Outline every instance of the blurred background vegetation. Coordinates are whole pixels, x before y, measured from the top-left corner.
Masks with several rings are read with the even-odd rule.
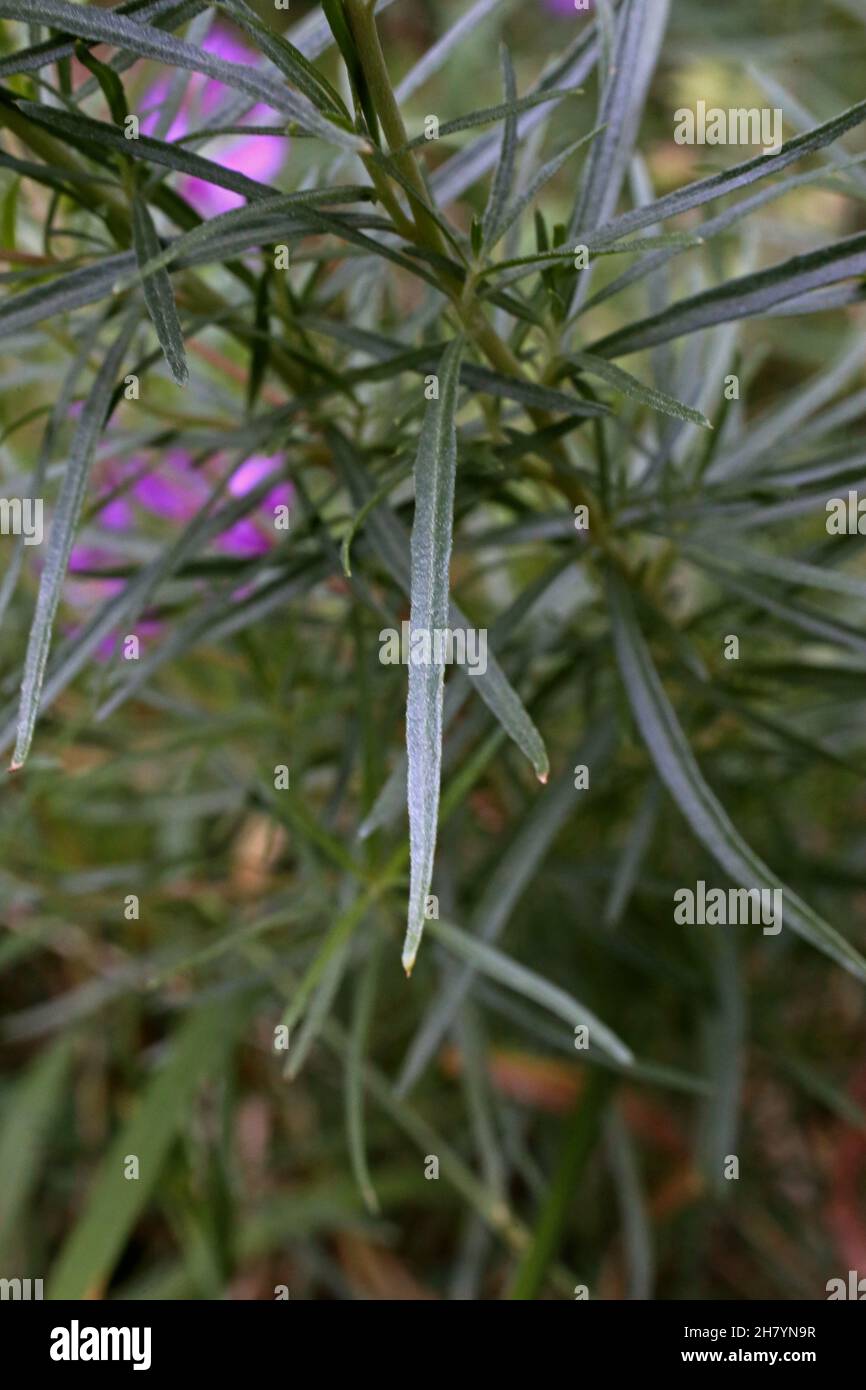
[[[0,782],[0,1276],[49,1277],[54,1292],[117,1298],[272,1298],[278,1285],[301,1299],[567,1297],[582,1282],[593,1297],[822,1299],[827,1278],[866,1266],[866,1021],[862,985],[791,937],[674,926],[674,888],[720,877],[662,790],[629,723],[557,825],[546,825],[538,783],[477,701],[462,718],[463,754],[447,778],[435,884],[444,916],[465,926],[507,901],[507,954],[582,1000],[632,1045],[642,1064],[628,1079],[575,1051],[570,1027],[499,982],[477,976],[456,1022],[412,1086],[397,1087],[413,1038],[455,966],[439,938],[427,938],[411,983],[399,967],[406,884],[404,820],[360,842],[356,830],[402,749],[406,670],[378,664],[378,619],[337,576],[215,642],[205,630],[105,719],[95,718],[116,679],[118,659],[90,662],[43,716],[27,771]],[[854,945],[866,950],[864,657],[833,664],[763,609],[714,594],[695,570],[670,575],[669,599],[715,682],[698,690],[683,668],[672,678],[705,773],[743,833]],[[866,34],[861,0],[675,0],[639,143],[656,195],[734,162],[735,151],[674,145],[672,112],[681,105],[784,106],[787,135],[831,117],[862,97]],[[608,661],[603,614],[572,568],[533,612],[512,652],[535,667],[531,709],[548,746],[558,792],[603,713],[623,703]],[[522,93],[572,37],[573,10],[536,0],[492,13],[405,104],[409,132],[499,99],[497,33],[510,44]],[[707,252],[711,281],[866,228],[862,182],[843,194],[830,179],[788,192]],[[864,325],[858,309],[749,323],[738,340],[750,422],[835,360]],[[242,413],[247,354],[216,328],[190,345],[194,392],[181,397],[166,377],[111,422],[117,436],[177,439]],[[2,356],[0,468],[7,496],[30,474],[70,343],[61,321]],[[478,623],[489,623],[567,551],[557,544],[475,548],[467,531],[455,553],[454,584]],[[380,21],[391,73],[399,81],[467,6],[434,0],[396,0]],[[244,560],[225,554],[188,571],[143,628],[143,652]],[[273,1030],[334,923],[355,910],[358,921],[280,1054]],[[0,694],[12,712],[39,569],[29,564],[0,630]],[[40,254],[45,199],[0,170],[4,245]],[[172,517],[151,509],[111,543],[121,575],[174,533]],[[555,150],[595,125],[593,78],[551,117],[544,150]],[[312,531],[331,476],[310,452],[298,477],[298,512]],[[104,582],[84,563],[61,616],[71,641]],[[295,189],[322,156],[315,141],[294,140],[277,184]],[[576,176],[568,164],[540,199],[549,225],[568,219]],[[866,396],[832,438],[849,447],[862,441]],[[733,675],[721,657],[721,635],[735,630],[747,655]],[[483,207],[483,183],[451,211],[463,230]],[[705,284],[685,257],[674,271],[678,298]],[[416,308],[414,285],[396,276],[393,319]],[[620,324],[609,301],[593,312],[593,338]],[[505,521],[491,499],[472,514],[476,530]],[[476,134],[470,131],[428,154],[431,168]],[[156,69],[140,62],[126,82],[144,92]],[[81,543],[105,546],[94,507]],[[273,769],[290,767],[291,792],[274,792]],[[862,366],[837,398],[866,392]],[[739,1179],[721,1177],[727,1154],[739,1156]],[[260,0],[257,12],[280,28],[286,19]],[[139,1180],[123,1177],[127,1155],[139,1157]],[[340,83],[333,49],[317,61]],[[129,894],[141,900],[138,919],[123,915]],[[833,157],[863,151],[856,133]],[[862,605],[851,599],[848,621],[862,628]],[[821,518],[799,523],[817,545]],[[290,26],[313,8],[294,1]],[[603,265],[594,289],[620,271]]]

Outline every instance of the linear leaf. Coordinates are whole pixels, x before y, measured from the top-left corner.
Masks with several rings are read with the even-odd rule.
[[[472,390],[555,413],[587,418],[612,414],[609,406],[581,399],[575,395],[536,383],[505,375],[474,363],[463,361],[460,371],[461,383]],[[444,345],[440,343],[408,350],[398,341],[334,320],[308,316],[303,322],[316,331],[335,338],[371,355],[394,370],[411,370],[423,375],[433,370]]]
[[[741,277],[682,301],[661,312],[615,332],[589,345],[588,352],[607,357],[621,356],[687,335],[709,326],[761,314],[779,302],[849,277],[866,274],[866,233],[859,233],[812,252],[797,256],[768,269]]]
[[[189,1106],[200,1083],[210,1073],[217,1072],[243,1015],[238,1005],[228,1009],[224,1001],[194,1010],[178,1030],[167,1061],[149,1081],[135,1111],[113,1141],[93,1183],[86,1207],[60,1252],[48,1280],[47,1297],[54,1299],[84,1299],[105,1286],[154,1188],[175,1135],[187,1118]],[[127,1181],[124,1169],[125,1155],[135,1154],[139,1161],[139,1180]]]
[[[166,167],[176,172],[197,177],[210,184],[229,189],[249,199],[267,199],[276,196],[277,190],[192,152],[180,145],[141,134],[134,140],[127,140],[122,130],[106,122],[96,120],[81,114],[77,115],[38,103],[22,100],[18,104],[21,111],[41,126],[62,133],[72,142],[85,148],[89,145],[116,151],[128,158]]]
[[[440,206],[453,202],[495,165],[501,142],[495,132],[483,135],[444,163],[432,176],[431,188]],[[588,24],[536,85],[534,91],[549,91],[554,88],[571,89],[578,87],[592,71],[597,59],[597,40],[594,24]],[[538,126],[550,118],[547,108],[540,106],[522,114],[518,120],[517,134],[519,144]]]
[[[506,102],[471,112],[443,123],[439,127],[439,138],[481,125],[494,123],[504,119],[513,119],[522,112],[555,100],[560,100],[567,96],[580,95],[579,90],[574,88],[566,90],[555,90],[528,94],[522,97],[510,97]],[[428,142],[428,137],[424,134],[420,134],[392,153],[399,154],[425,146]]]
[[[754,550],[726,539],[723,549],[717,546],[710,536],[701,540],[701,546],[683,546],[681,551],[697,564],[713,567],[732,567],[736,572],[749,571],[756,574],[769,576],[797,586],[822,589],[866,600],[866,579],[839,571],[831,567],[824,567],[782,556]]]
[[[564,165],[580,147],[592,141],[600,133],[601,127],[597,127],[584,136],[573,142],[544,164],[533,176],[526,188],[509,205],[502,213],[495,231],[489,238],[488,250],[492,248],[508,231],[525,209],[533,202],[541,189]]]
[[[366,146],[363,140],[324,118],[304,95],[290,91],[283,83],[244,64],[231,63],[216,57],[202,49],[115,12],[107,12],[92,6],[70,3],[66,0],[36,0],[28,7],[28,21],[40,22],[78,37],[109,44],[164,64],[204,74],[288,115],[304,130],[349,151],[363,150]],[[0,0],[0,17],[20,18],[20,0]]]
[[[862,101],[824,124],[785,143],[777,155],[759,155],[732,168],[689,185],[647,205],[624,214],[593,230],[592,244],[598,245],[617,240],[638,230],[677,215],[779,172],[793,162],[831,144],[847,132],[866,120],[866,101]],[[589,239],[578,231],[575,235],[584,242]]]
[[[160,344],[175,381],[182,386],[188,380],[188,372],[183,337],[169,274],[164,269],[144,281],[144,297]],[[160,251],[160,243],[146,203],[139,193],[133,198],[133,228],[134,244],[139,266],[143,266]]]
[[[11,1239],[17,1223],[25,1213],[33,1190],[39,1179],[45,1141],[50,1125],[55,1121],[64,1096],[72,1055],[72,1038],[66,1033],[59,1041],[38,1054],[4,1098],[3,1121],[0,1127],[0,1170],[3,1174],[3,1182],[0,1186],[0,1256],[7,1268],[11,1251]]]
[[[545,783],[549,770],[548,756],[540,734],[494,655],[488,650],[486,672],[479,672],[471,678],[473,688],[531,764],[539,780]],[[410,562],[409,543],[403,526],[390,508],[383,503],[371,508],[368,523],[375,545],[396,583],[408,594],[410,584]],[[332,431],[330,437],[336,463],[343,473],[358,504],[366,503],[373,493],[367,475],[358,467],[347,443],[337,431]],[[469,621],[453,599],[449,611],[450,626],[466,629]]]
[[[598,111],[598,124],[604,128],[588,158],[568,229],[568,238],[572,238],[579,227],[591,230],[610,215],[616,206],[637,133],[650,80],[654,71],[667,20],[668,0],[626,0],[619,12],[608,74]]]
[[[591,766],[597,774],[609,755],[612,743],[610,725],[594,726],[582,741],[566,771],[557,777],[547,792],[531,809],[510,845],[490,876],[469,924],[469,933],[475,939],[493,942],[501,935],[517,903],[532,881],[552,843],[575,807],[573,765],[578,762]],[[407,1052],[398,1081],[398,1094],[406,1095],[426,1066],[455,1017],[475,977],[474,969],[468,965],[456,978],[444,985],[425,1016]]]
[[[805,940],[860,979],[866,981],[866,960],[832,927],[777,878],[746,843],[705,781],[661,682],[636,619],[630,594],[619,575],[611,575],[607,583],[614,644],[622,680],[636,721],[648,751],[660,775],[697,839],[702,843],[729,877],[742,887],[783,891],[784,921]]]
[[[784,624],[806,633],[813,638],[866,655],[866,638],[861,629],[828,618],[823,614],[791,601],[785,602],[773,596],[764,584],[759,588],[746,582],[739,576],[735,577],[724,565],[714,564],[705,557],[703,567],[713,573],[718,583],[744,601],[778,617]]]
[[[233,209],[218,214],[174,239],[164,248],[157,246],[152,256],[134,272],[115,281],[115,293],[127,289],[186,257],[191,257],[201,249],[223,244],[223,234],[249,229],[253,244],[270,231],[278,232],[281,224],[284,230],[301,231],[285,220],[287,214],[302,214],[304,208],[320,203],[356,202],[368,197],[369,189],[363,186],[347,186],[328,189],[305,190],[289,194],[275,194],[252,205]]]
[[[589,353],[567,353],[566,360],[588,373],[604,380],[616,390],[659,412],[697,425],[706,429],[713,429],[710,421],[699,411],[687,406],[661,390],[646,385],[630,374],[606,360]]]
[[[429,931],[456,955],[490,978],[546,1009],[566,1022],[570,1029],[579,1024],[588,1024],[590,1041],[620,1065],[629,1066],[634,1059],[631,1049],[610,1029],[579,1001],[562,989],[471,934],[463,931],[445,921],[433,921],[429,925]]]
[[[411,539],[410,642],[419,634],[428,646],[425,662],[414,662],[410,648],[406,726],[407,752],[407,793],[410,833],[410,889],[406,936],[402,956],[403,968],[411,975],[423,931],[426,901],[431,883],[437,831],[442,751],[442,708],[444,692],[444,664],[435,648],[435,636],[448,628],[454,491],[457,457],[456,414],[460,364],[465,344],[461,336],[447,347],[438,371],[439,396],[429,402],[421,430],[415,465],[415,516]]]
[[[11,297],[0,308],[0,330],[9,335],[48,319],[93,302],[109,294],[118,276],[134,264],[134,252],[126,252],[106,258],[95,264],[75,269],[52,281]]]
[[[73,55],[75,51],[75,40],[61,39],[43,42],[25,50],[0,58],[0,78],[36,70]],[[135,16],[138,21],[147,22],[171,16],[172,11],[183,11],[191,7],[174,0],[132,0],[114,8],[112,12],[119,15]],[[195,10],[204,10],[206,5],[195,5]]]
[[[124,319],[99,371],[83,408],[73,440],[50,532],[45,563],[40,582],[35,614],[29,635],[20,700],[16,742],[11,765],[12,769],[20,768],[26,759],[32,740],[55,617],[77,526],[84,500],[90,467],[108,410],[117,375],[138,320],[138,306],[133,306]]]
[[[506,204],[514,177],[514,158],[517,152],[517,114],[510,110],[502,127],[502,149],[499,154],[499,160],[492,178],[487,202],[481,222],[482,246],[494,237]],[[506,101],[512,102],[517,95],[517,86],[512,58],[504,43],[499,45],[499,63],[502,68],[502,86]]]
[[[274,64],[285,75],[304,93],[323,114],[347,118],[349,114],[341,97],[324,76],[286,37],[275,33],[261,22],[253,9],[242,0],[215,0],[216,7],[231,15],[235,22],[256,41],[258,47]]]
[[[367,959],[355,984],[351,1027],[346,1055],[345,1096],[346,1123],[350,1155],[354,1175],[366,1207],[373,1215],[379,1212],[379,1204],[368,1165],[365,1138],[364,1105],[364,1056],[368,1046],[377,990],[380,957],[381,935],[377,932],[373,937]]]

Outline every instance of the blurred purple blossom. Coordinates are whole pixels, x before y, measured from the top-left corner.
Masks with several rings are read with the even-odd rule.
[[[290,142],[285,137],[251,134],[247,136],[218,137],[203,150],[207,157],[223,167],[266,183],[271,181],[284,164]],[[166,135],[169,141],[177,140],[215,116],[230,90],[218,80],[194,72],[187,83],[183,101]],[[178,183],[179,190],[201,216],[207,218],[242,205],[245,200],[241,195],[185,174]],[[217,23],[209,32],[201,46],[216,57],[242,65],[255,66],[259,57],[225,27]],[[169,93],[173,77],[168,74],[158,77],[144,95],[146,112],[141,121],[141,131],[153,135],[159,116],[159,110]],[[284,122],[279,114],[266,105],[256,104],[248,114],[249,124],[278,125]]]
[[[578,9],[575,4],[575,0],[543,0],[544,8],[550,12],[562,16],[587,15],[594,8],[594,0],[589,0],[588,5],[583,5]]]
[[[124,554],[112,541],[121,533],[133,531],[144,513],[178,524],[187,524],[207,500],[222,469],[218,458],[207,470],[196,467],[191,453],[174,447],[150,468],[142,458],[104,466],[101,492],[107,499],[98,514],[97,525],[104,533],[104,544],[82,544],[73,548],[65,597],[80,611],[123,591],[125,579],[98,571],[120,568]],[[214,542],[214,549],[244,559],[264,555],[275,544],[274,509],[281,505],[290,506],[294,496],[291,484],[275,478],[274,485],[253,511],[227,528]],[[218,138],[207,145],[206,156],[221,166],[269,183],[283,165],[289,148],[288,138],[253,134]],[[164,138],[178,140],[212,120],[219,124],[219,110],[231,93],[224,83],[195,72],[189,77],[181,103]],[[178,189],[202,217],[209,218],[245,203],[242,196],[186,174],[179,179]],[[241,499],[282,468],[282,456],[252,455],[237,468],[227,484],[228,497]],[[259,57],[223,24],[215,23],[201,45],[208,52],[231,63],[253,66]],[[174,75],[167,73],[158,77],[145,92],[141,130],[152,135],[158,126],[161,105],[169,98]],[[246,116],[250,125],[281,125],[281,116],[266,105],[256,104]],[[138,638],[159,634],[162,624],[146,615],[136,622]],[[116,633],[104,639],[96,655],[105,660],[116,647]],[[79,414],[82,404],[77,402],[69,414]]]
[[[73,547],[65,596],[74,608],[84,610],[123,591],[125,579],[100,572],[118,568],[125,562],[120,548],[111,544],[121,532],[134,530],[139,516],[148,514],[180,525],[189,522],[207,501],[219,476],[225,475],[219,459],[214,460],[210,472],[195,467],[192,455],[180,448],[169,449],[158,464],[144,471],[141,459],[132,459],[122,466],[112,463],[105,466],[102,493],[109,499],[98,513],[97,524],[104,532],[104,544],[83,543]],[[277,506],[291,506],[295,494],[291,483],[279,478],[284,456],[255,454],[246,459],[230,476],[222,506],[233,498],[242,498],[261,486],[273,473],[274,484],[250,513],[232,524],[214,540],[214,549],[241,559],[250,559],[267,553],[274,545],[279,534],[273,525]],[[138,638],[159,633],[161,624],[146,617],[136,624]],[[116,633],[104,640],[96,654],[102,660],[111,655],[117,640]],[[123,495],[112,495],[125,484],[129,490]]]

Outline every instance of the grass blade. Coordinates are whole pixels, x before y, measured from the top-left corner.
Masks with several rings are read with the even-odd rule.
[[[111,1145],[92,1186],[92,1195],[50,1273],[46,1292],[49,1299],[83,1299],[103,1289],[154,1188],[175,1135],[188,1116],[189,1105],[204,1076],[218,1070],[243,1016],[239,1006],[227,1010],[224,1000],[216,1004],[196,1009],[177,1031],[167,1063],[151,1078],[135,1111]],[[126,1156],[133,1155],[139,1160],[139,1180],[129,1181],[124,1174]]]

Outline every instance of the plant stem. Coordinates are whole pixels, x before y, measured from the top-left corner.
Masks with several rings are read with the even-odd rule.
[[[380,41],[373,6],[364,0],[345,0],[345,9],[357,47],[359,57],[381,125],[397,168],[424,203],[428,201],[427,188],[413,152],[404,149],[408,142],[408,137],[390,79]],[[447,256],[447,248],[434,219],[414,201],[411,206],[412,218],[421,243],[442,255]]]
[[[389,75],[376,25],[374,0],[344,0],[345,10],[357,48],[359,58],[376,111],[395,163],[402,176],[424,203],[428,202],[428,191],[413,151],[405,149],[409,139]],[[440,271],[437,276],[441,290],[451,301],[467,334],[496,369],[519,380],[529,380],[520,362],[489,321],[475,297],[471,283],[461,287]],[[621,569],[624,563],[610,540],[599,503],[577,479],[567,479],[560,483],[560,489],[572,503],[588,506],[592,538]],[[448,256],[448,249],[436,221],[413,200],[411,204],[416,244],[443,256]],[[528,414],[537,428],[543,429],[554,423],[547,411],[527,406]],[[570,462],[561,441],[553,446],[567,466]]]

